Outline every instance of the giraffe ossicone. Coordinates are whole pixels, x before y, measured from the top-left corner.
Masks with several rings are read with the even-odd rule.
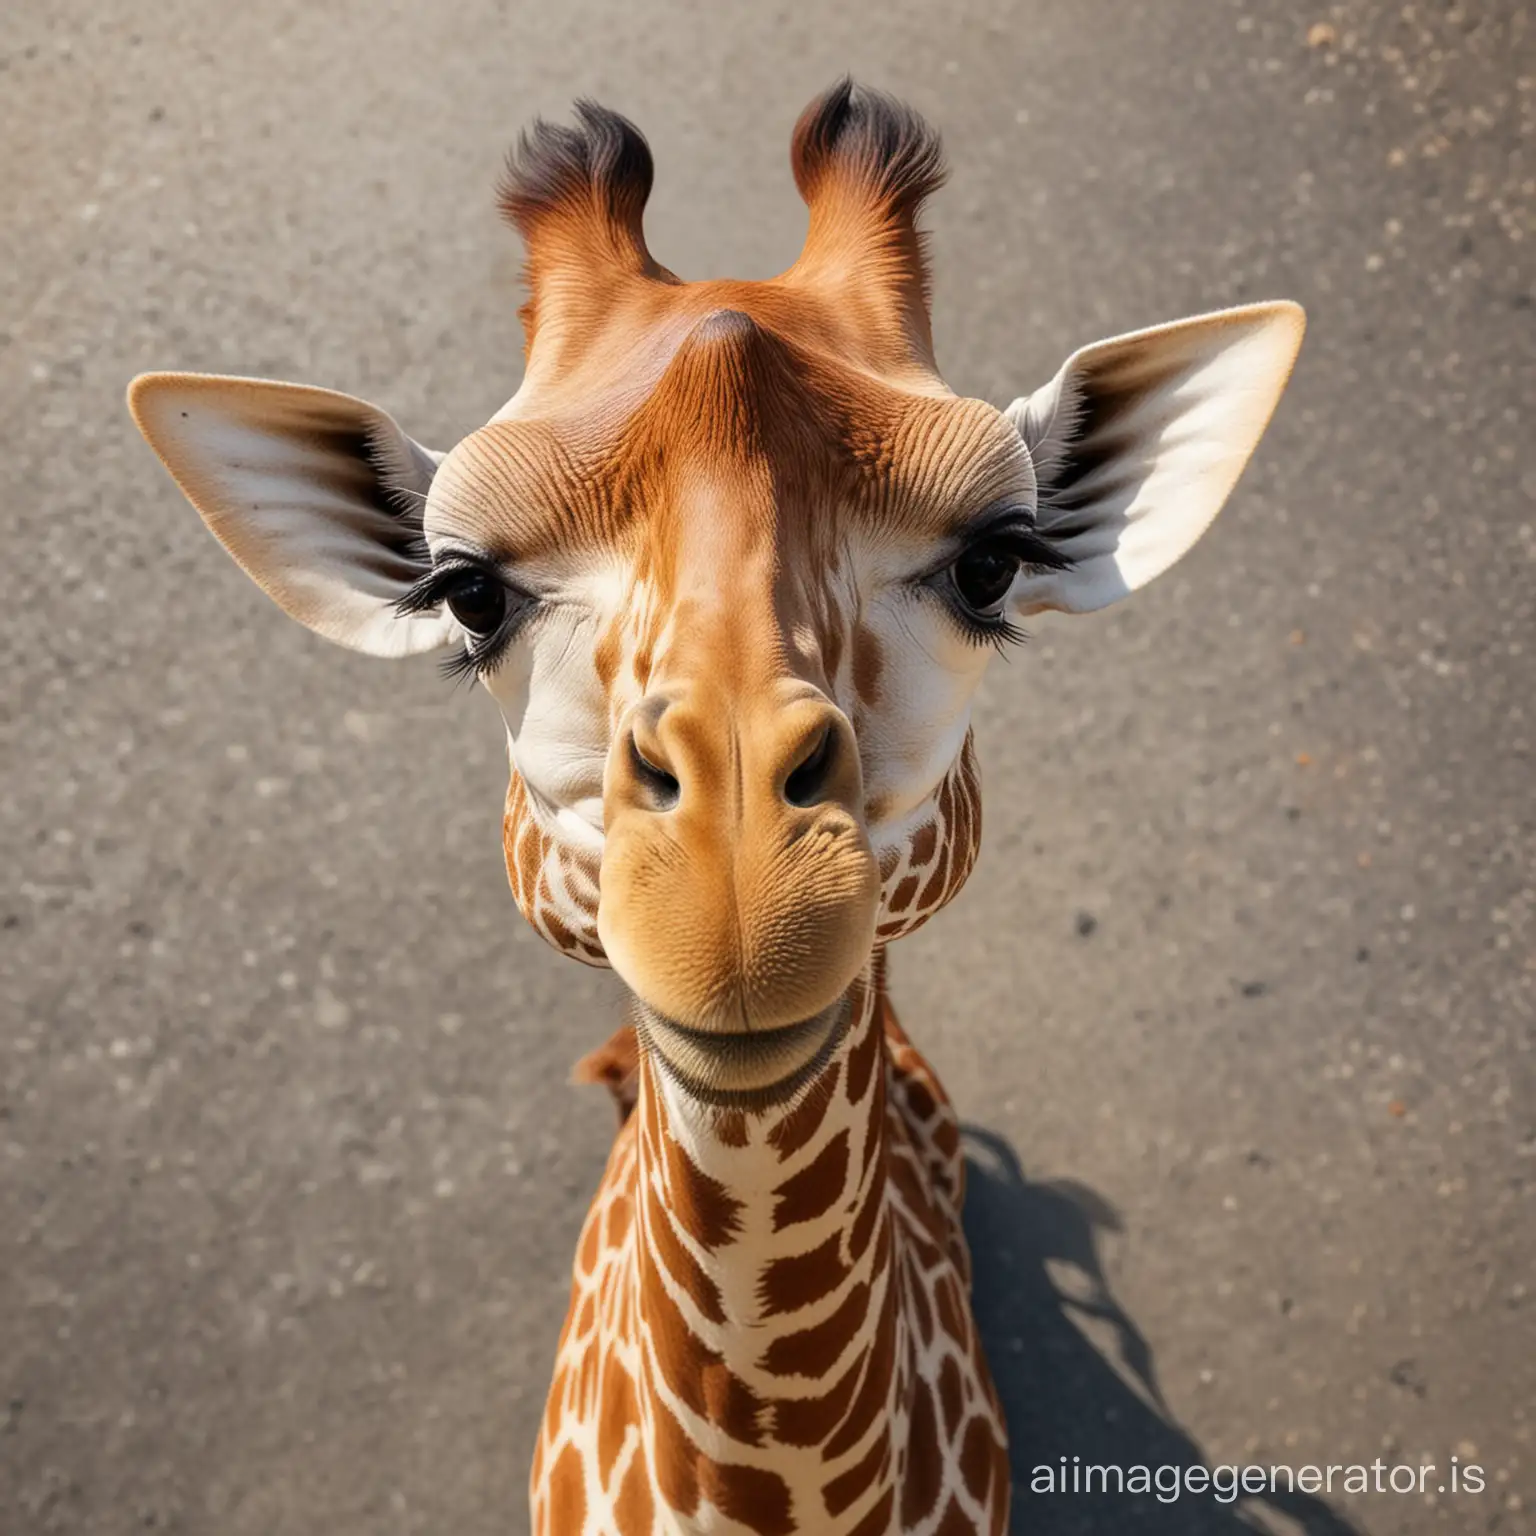
[[[453,669],[477,674],[502,708],[512,761],[503,838],[515,900],[537,932],[574,959],[614,967],[634,997],[633,1020],[577,1071],[615,1089],[622,1125],[584,1229],[530,1484],[534,1529],[547,1534],[1000,1532],[1010,1500],[1005,1428],[970,1313],[958,1123],[936,1079],[897,1025],[886,994],[884,948],[943,907],[969,876],[981,834],[971,703],[989,657],[1038,611],[1091,612],[1139,588],[1185,554],[1219,511],[1276,407],[1302,338],[1302,312],[1292,303],[1251,304],[1099,342],[1072,354],[1050,383],[1004,410],[951,393],[934,364],[919,208],[943,178],[937,138],[910,109],[843,80],[804,111],[791,160],[810,218],[802,255],[771,281],[682,281],[651,257],[641,223],[653,171],[646,142],[623,117],[583,102],[574,129],[540,123],[519,142],[501,197],[528,251],[525,377],[505,408],[443,455],[419,446],[378,406],[307,385],[173,373],[142,375],[129,390],[135,420],[218,539],[285,612],[333,641],[385,657],[448,647]]]

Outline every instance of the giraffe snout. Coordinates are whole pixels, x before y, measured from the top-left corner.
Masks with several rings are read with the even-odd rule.
[[[724,1054],[740,1059],[739,1037],[798,1027],[834,1008],[862,968],[873,945],[880,880],[862,820],[862,772],[852,727],[842,712],[810,686],[790,681],[749,705],[715,694],[677,691],[642,700],[621,724],[610,754],[605,789],[605,835],[598,923],[607,956],[650,1012],[688,1032],[695,1054],[717,1038]],[[782,1035],[776,1045],[793,1057],[792,1036]]]

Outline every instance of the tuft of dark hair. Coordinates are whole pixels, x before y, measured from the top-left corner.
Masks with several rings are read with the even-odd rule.
[[[638,129],[624,116],[584,98],[574,104],[577,127],[568,127],[539,118],[520,134],[497,190],[500,210],[525,238],[544,215],[587,205],[616,225],[636,229],[653,184],[654,164],[648,143]]]
[[[922,202],[942,185],[947,175],[939,135],[916,111],[884,92],[858,85],[846,74],[803,111],[794,130],[791,152],[794,179],[804,201],[812,204],[830,171],[855,178],[886,204],[891,213],[914,218]]]

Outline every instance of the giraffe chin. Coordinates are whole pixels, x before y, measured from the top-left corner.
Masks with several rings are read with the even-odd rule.
[[[782,1105],[814,1080],[828,1063],[847,1027],[852,1010],[847,994],[810,1018],[785,1026],[760,1031],[726,1033],[699,1031],[669,1020],[636,998],[636,1030],[642,1045],[665,1075],[688,1096],[712,1107],[758,1113]]]

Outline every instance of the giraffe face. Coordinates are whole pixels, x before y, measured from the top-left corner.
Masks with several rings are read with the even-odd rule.
[[[934,366],[918,209],[942,178],[937,140],[913,112],[843,83],[806,109],[793,136],[792,169],[811,216],[805,248],[791,269],[770,281],[682,283],[651,257],[640,224],[653,170],[643,138],[619,116],[582,105],[577,130],[539,124],[523,141],[501,199],[527,246],[526,367],[521,388],[496,417],[443,456],[418,446],[377,406],[313,387],[181,374],[145,374],[129,390],[133,416],[217,538],[286,612],[329,639],[382,656],[445,647],[497,697],[512,746],[503,842],[517,903],[542,935],[577,959],[614,965],[640,1001],[643,1032],[664,1066],[700,1096],[757,1102],[804,1079],[835,1045],[850,986],[876,946],[907,933],[952,896],[971,870],[981,823],[969,708],[989,654],[1039,609],[1087,612],[1126,595],[1175,562],[1210,524],[1263,431],[1301,341],[1295,305],[1254,305],[1101,342],[1075,353],[1048,385],[1003,410],[952,394]]]
[[[560,391],[530,390],[446,457],[432,484],[424,524],[436,571],[463,570],[472,598],[495,584],[489,619],[468,611],[468,654],[507,719],[514,769],[506,843],[513,886],[530,921],[565,952],[614,964],[656,1021],[652,1033],[710,1089],[757,1091],[805,1066],[829,1040],[841,998],[876,943],[909,931],[954,894],[972,867],[979,821],[968,738],[971,694],[1008,623],[1002,609],[1036,513],[1033,474],[1019,433],[991,406],[954,397],[934,381],[887,380],[847,363],[814,304],[763,303],[749,284],[680,294],[693,312],[596,350],[627,363],[608,377],[588,368],[578,412]],[[440,589],[451,611],[462,604],[451,585]],[[652,376],[637,388],[636,358]]]

